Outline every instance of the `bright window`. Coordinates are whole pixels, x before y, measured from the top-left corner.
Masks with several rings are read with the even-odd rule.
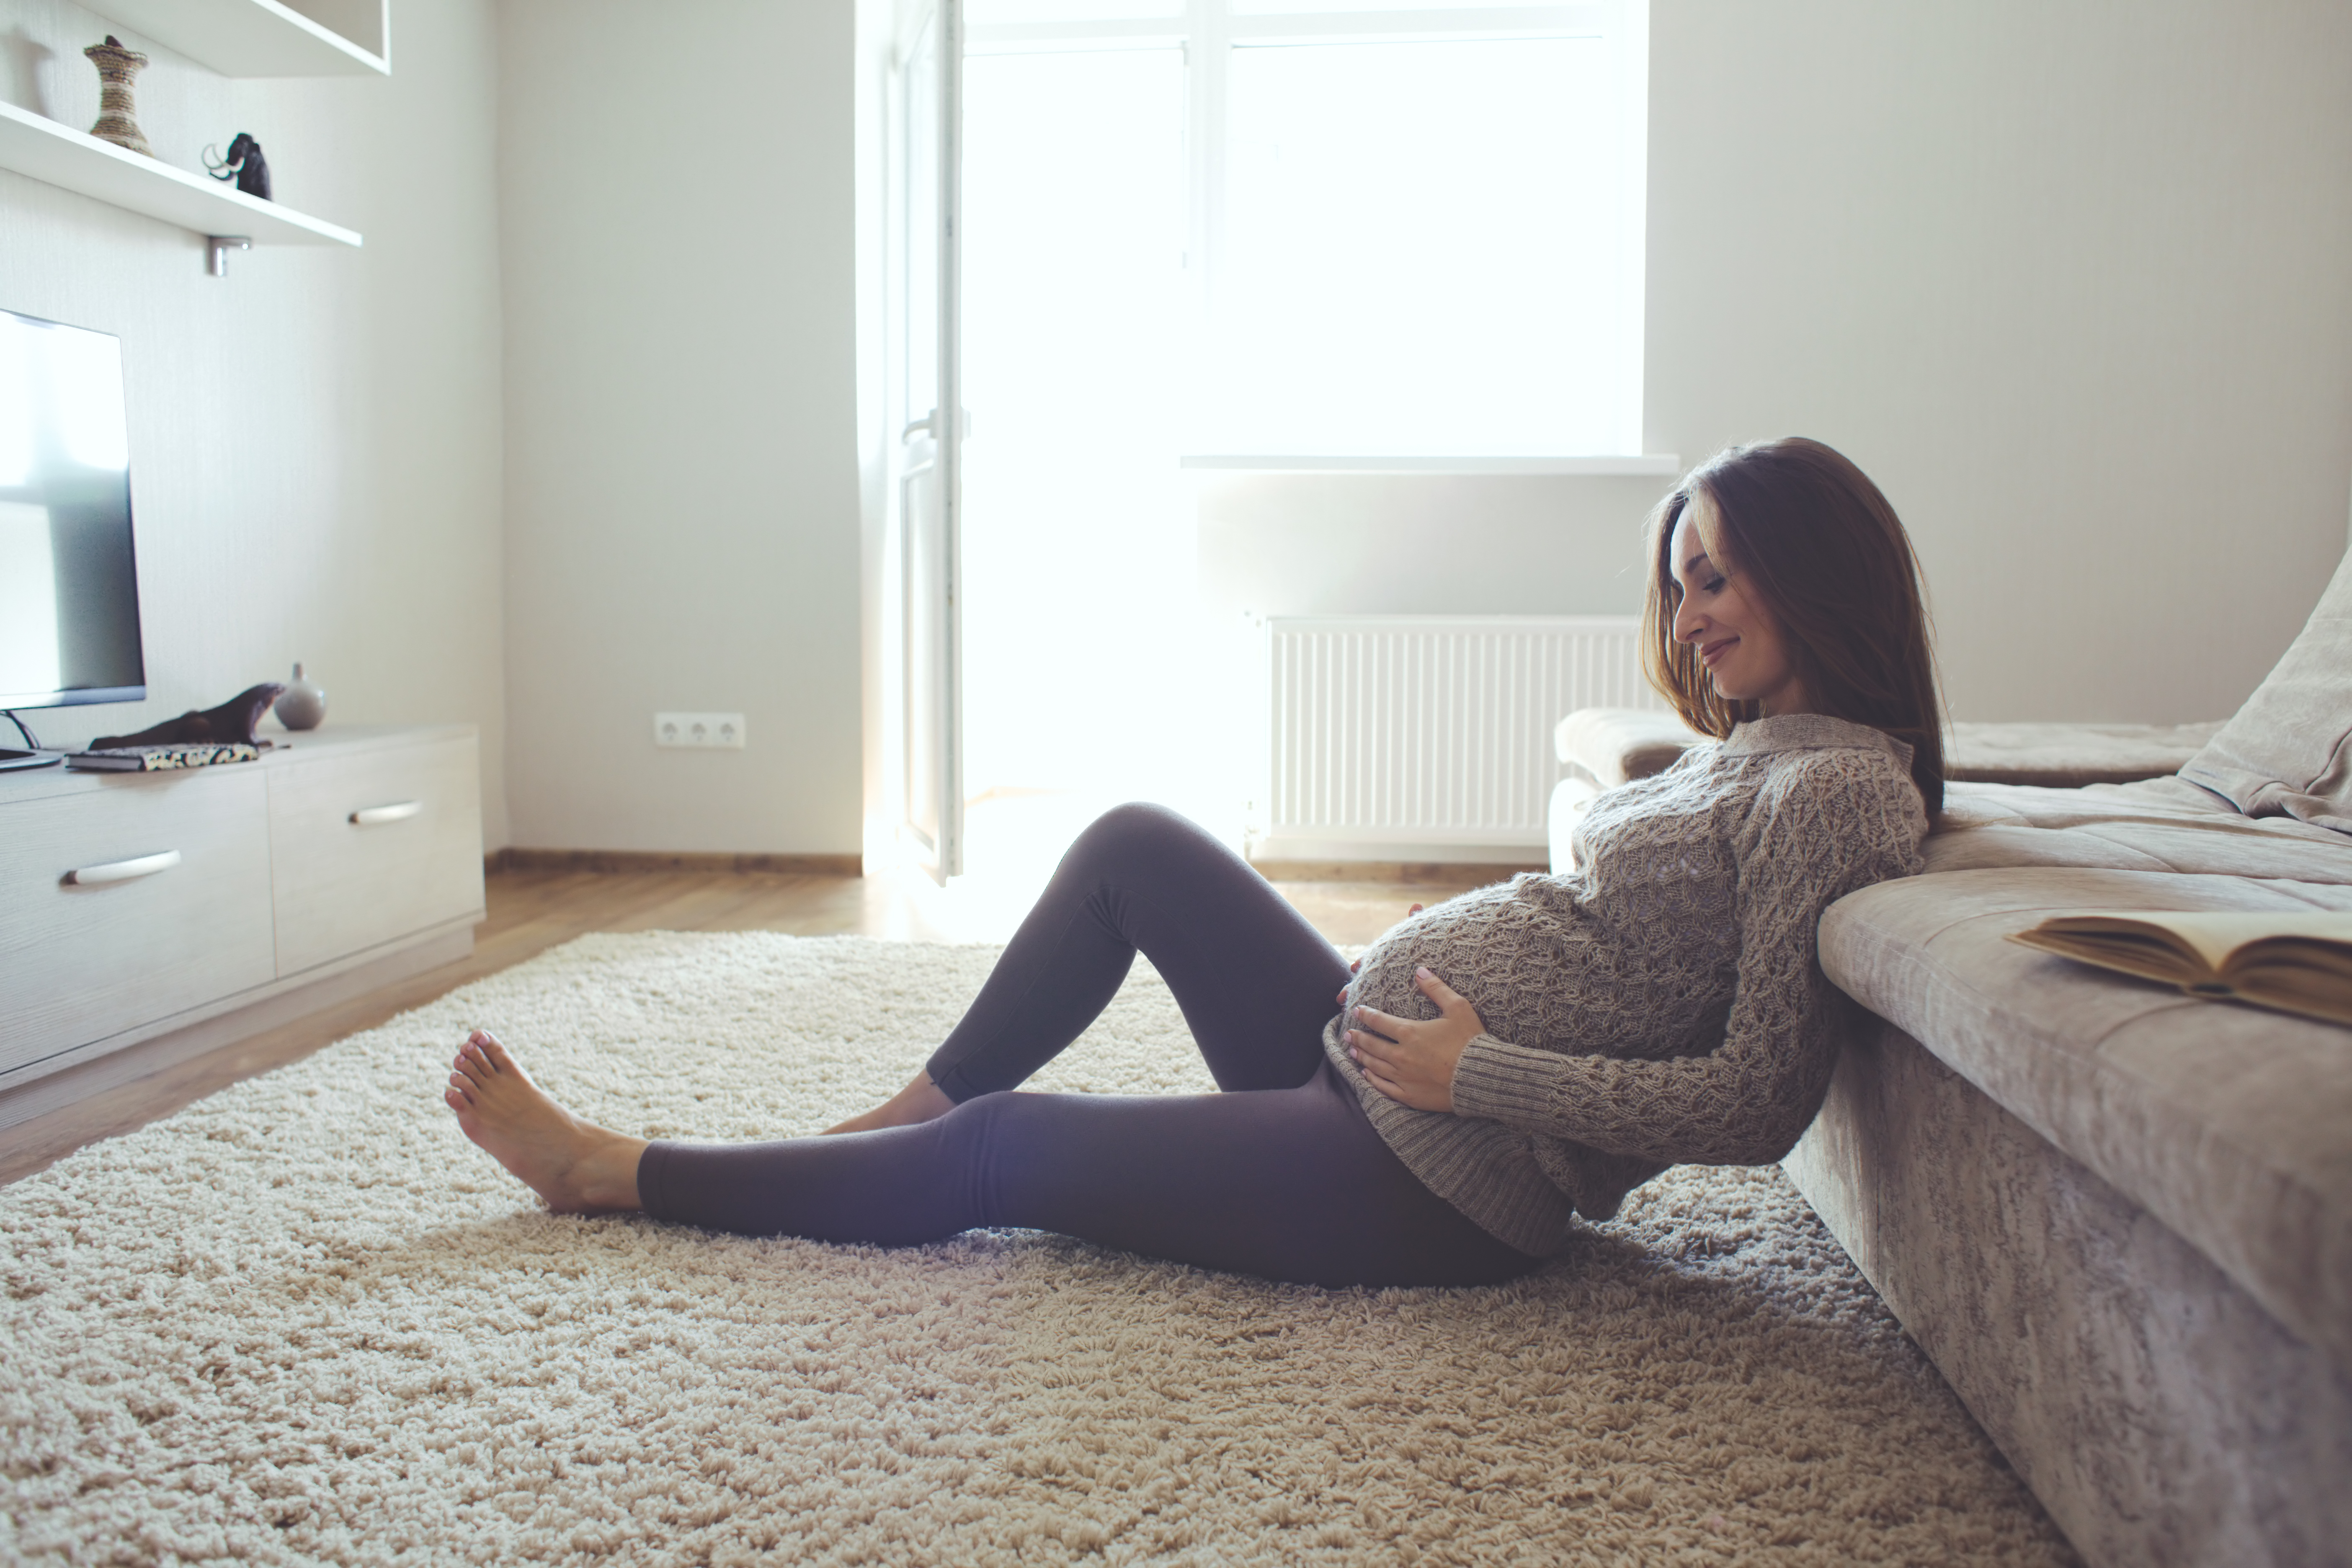
[[[1177,50],[1181,87],[1151,99],[1178,115],[1185,178],[1167,230],[1180,247],[1173,337],[1183,344],[1174,444],[1192,452],[1370,456],[1619,456],[1641,452],[1646,0],[1521,5],[1411,0],[971,0],[969,37],[975,56]],[[1055,135],[1083,139],[1096,133],[1066,116],[1070,100],[1048,91],[1028,100]],[[1138,189],[1165,190],[1155,167],[1136,170]]]
[[[970,0],[963,120],[964,762],[971,865],[991,866],[1023,814],[1084,801],[1066,828],[1119,798],[1158,798],[1238,842],[1254,734],[1251,647],[1198,607],[1194,497],[1180,464],[1184,455],[1459,459],[1634,455],[1640,448],[1642,0],[1581,5],[1381,6],[1355,0]]]

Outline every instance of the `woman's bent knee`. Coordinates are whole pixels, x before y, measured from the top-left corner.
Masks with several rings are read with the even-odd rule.
[[[1194,837],[1202,831],[1187,818],[1163,805],[1137,800],[1114,806],[1101,814],[1079,835],[1078,844],[1160,843],[1172,837]]]
[[[1147,802],[1130,802],[1110,808],[1093,821],[1072,844],[1067,858],[1097,867],[1167,866],[1188,855],[1229,853],[1224,846],[1191,819],[1163,805]]]

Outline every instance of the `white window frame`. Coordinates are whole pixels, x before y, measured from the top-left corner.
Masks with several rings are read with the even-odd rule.
[[[1180,47],[1187,67],[1188,263],[1199,320],[1204,327],[1214,312],[1224,246],[1227,79],[1234,48],[1300,43],[1601,38],[1615,50],[1622,143],[1617,214],[1621,310],[1613,373],[1620,412],[1614,449],[1601,452],[1385,458],[1199,454],[1182,459],[1187,468],[1270,471],[1391,473],[1456,472],[1667,475],[1679,471],[1673,456],[1643,455],[1649,0],[1584,0],[1576,4],[1505,4],[1462,9],[1378,9],[1259,14],[1235,11],[1229,0],[1182,0],[1182,10],[1161,17],[968,24],[967,50],[974,54]]]

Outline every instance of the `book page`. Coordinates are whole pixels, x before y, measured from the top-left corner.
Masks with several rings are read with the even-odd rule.
[[[2045,921],[2042,929],[2056,932],[2095,932],[2103,929],[2154,928],[2170,933],[2192,949],[2211,970],[2221,971],[2231,952],[2246,943],[2267,937],[2299,937],[2352,943],[2352,912],[2312,910],[2267,911],[2172,911],[2146,910],[2083,911]]]
[[[2195,955],[2185,940],[2143,922],[2105,917],[2084,921],[2091,929],[2074,929],[2060,918],[2026,931],[2009,933],[2007,940],[2028,947],[2164,983],[2184,986],[2213,979],[2212,971]]]

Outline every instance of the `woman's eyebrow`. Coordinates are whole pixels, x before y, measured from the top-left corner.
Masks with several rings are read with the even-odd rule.
[[[1708,556],[1702,551],[1693,554],[1683,563],[1683,571],[1686,574],[1694,574],[1701,567],[1709,564]]]

